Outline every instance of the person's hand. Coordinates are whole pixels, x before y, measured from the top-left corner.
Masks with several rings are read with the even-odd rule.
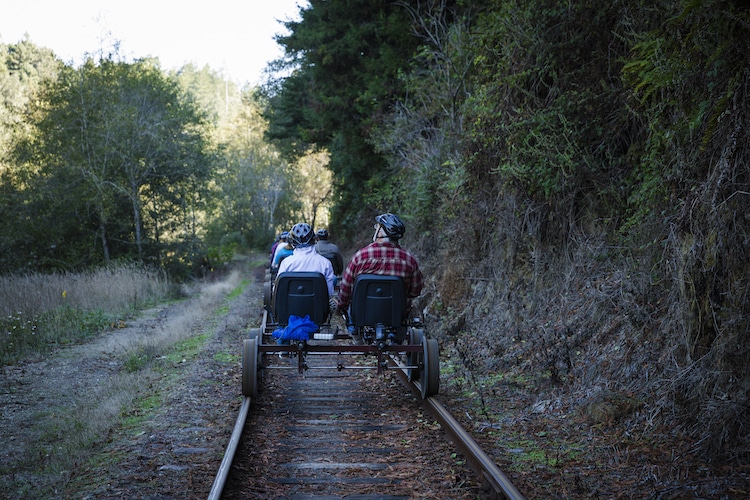
[[[331,314],[335,313],[338,309],[338,304],[335,298],[330,298],[329,303],[329,309]]]

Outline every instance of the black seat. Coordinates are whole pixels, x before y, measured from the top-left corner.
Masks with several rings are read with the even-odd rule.
[[[324,253],[320,254],[327,259],[332,265],[333,270],[335,276],[340,276],[343,271],[343,265],[340,258],[334,253]]]
[[[369,274],[362,274],[356,278],[353,288],[351,306],[351,322],[357,328],[383,326],[387,328],[398,328],[404,325],[408,311],[404,283],[400,277]]]
[[[321,325],[327,323],[329,312],[329,299],[327,283],[325,277],[319,272],[285,272],[278,275],[273,292],[273,315],[276,322],[282,326],[287,326],[291,314],[300,317],[309,316],[314,323]]]

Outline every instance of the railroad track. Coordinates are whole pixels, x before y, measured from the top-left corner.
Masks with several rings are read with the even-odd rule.
[[[524,498],[435,396],[423,399],[419,382],[410,382],[407,369],[396,356],[391,357],[386,375],[375,375],[371,370],[337,369],[331,367],[364,365],[368,361],[348,353],[307,356],[308,369],[302,376],[298,373],[296,359],[267,355],[263,363],[265,376],[258,383],[260,392],[257,398],[244,397],[233,433],[208,499],[257,498],[334,498],[354,495],[358,498],[404,499],[416,496],[440,498]],[[462,465],[461,454],[471,469]]]

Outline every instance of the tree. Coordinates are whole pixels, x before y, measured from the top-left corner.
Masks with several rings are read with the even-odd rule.
[[[408,69],[398,75],[407,92],[372,126],[371,141],[378,152],[386,157],[391,175],[388,180],[391,194],[388,205],[402,213],[409,213],[414,219],[428,222],[422,229],[427,232],[435,228],[435,212],[445,200],[452,200],[448,205],[456,206],[464,191],[465,174],[462,142],[465,138],[464,103],[471,94],[470,78],[476,53],[469,42],[471,31],[482,2],[474,1],[460,8],[448,0],[437,0],[429,2],[401,2],[412,18],[413,34],[422,43],[409,62]],[[442,222],[455,216],[455,210],[448,210]]]
[[[14,143],[29,132],[24,119],[24,108],[37,91],[42,80],[55,78],[62,65],[50,50],[35,46],[28,37],[14,44],[0,44],[0,212],[3,216],[0,220],[0,261],[2,269],[13,269],[17,266],[26,264],[32,256],[49,251],[50,247],[32,248],[30,240],[37,228],[26,224],[29,207],[27,194],[22,193],[26,180],[23,173],[14,168],[11,155]],[[54,230],[61,230],[60,224]]]
[[[327,168],[329,157],[326,152],[308,153],[297,161],[296,178],[299,187],[297,190],[302,211],[302,220],[308,222],[313,228],[317,227],[319,211],[329,208],[332,189],[332,172]],[[323,222],[327,225],[328,217],[326,212]]]
[[[62,64],[54,55],[51,50],[38,47],[27,37],[15,44],[0,44],[0,160],[7,158],[12,136],[21,123],[24,107],[38,87],[41,80],[49,78],[55,78]]]
[[[192,64],[186,64],[173,74],[180,83],[185,92],[194,97],[198,106],[206,112],[209,120],[216,125],[216,133],[222,134],[222,125],[227,124],[231,121],[242,105],[242,95],[236,84],[215,71],[208,66],[198,69]]]
[[[335,207],[333,215],[340,227],[356,228],[357,219],[364,212],[377,209],[387,174],[382,156],[375,151],[370,142],[371,128],[377,117],[387,111],[395,99],[403,95],[404,88],[398,77],[400,71],[404,69],[417,44],[410,27],[411,18],[407,10],[396,2],[381,0],[312,0],[309,7],[301,11],[301,20],[284,23],[291,34],[276,38],[285,50],[285,62],[290,73],[288,77],[269,86],[269,107],[265,115],[269,120],[269,139],[286,143],[298,156],[312,149],[328,150],[331,158],[329,166],[333,173]]]
[[[133,256],[141,260],[161,258],[159,252],[166,242],[185,237],[190,208],[198,201],[212,172],[211,157],[206,139],[205,116],[188,96],[183,93],[176,79],[166,77],[158,67],[148,62],[123,63],[107,59],[96,61],[89,59],[79,69],[65,68],[58,80],[44,85],[39,99],[31,107],[28,119],[35,129],[35,135],[17,148],[18,158],[25,160],[32,173],[30,180],[38,188],[44,180],[55,180],[56,190],[45,194],[62,198],[83,218],[78,229],[84,233],[93,229],[100,243],[101,260],[106,261],[114,257]],[[130,224],[124,224],[122,216],[129,212]],[[114,256],[112,242],[117,242],[118,250]],[[147,256],[146,243],[154,248]]]
[[[297,205],[291,183],[292,172],[277,150],[263,139],[267,124],[261,115],[261,107],[251,89],[243,94],[242,104],[222,133],[223,140],[221,146],[225,161],[220,168],[216,186],[217,208],[211,224],[212,245],[223,245],[230,242],[252,248],[259,248],[272,240],[279,227],[287,226]]]

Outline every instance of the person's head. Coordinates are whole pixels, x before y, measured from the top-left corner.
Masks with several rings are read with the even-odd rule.
[[[317,239],[321,241],[324,241],[329,239],[329,234],[327,230],[328,229],[321,229],[317,230],[316,235]]]
[[[288,242],[289,231],[283,231],[279,236],[279,240],[284,243]]]
[[[405,234],[405,226],[399,217],[391,213],[384,213],[375,217],[375,232],[373,236],[373,241],[374,241],[380,238],[387,238],[393,241],[397,241]]]
[[[303,223],[298,223],[292,227],[289,233],[289,240],[294,249],[309,246],[315,243],[315,235],[310,225]]]

